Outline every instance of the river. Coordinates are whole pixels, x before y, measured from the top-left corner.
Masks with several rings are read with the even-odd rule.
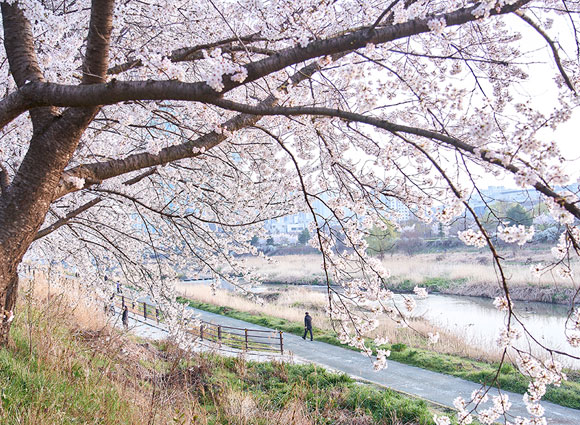
[[[466,343],[485,349],[497,346],[496,341],[499,329],[505,327],[506,321],[505,312],[497,311],[491,299],[475,297],[440,295],[431,295],[426,299],[417,299],[417,307],[414,314],[447,331],[463,338]],[[574,355],[580,357],[580,348],[572,348],[567,342],[564,330],[568,312],[566,306],[561,305],[522,301],[514,303],[514,310],[527,329],[538,342],[552,349],[564,351]],[[572,359],[560,358],[563,363],[570,367],[580,368],[580,362]],[[516,346],[523,348],[527,347],[528,340],[523,336],[517,341]]]

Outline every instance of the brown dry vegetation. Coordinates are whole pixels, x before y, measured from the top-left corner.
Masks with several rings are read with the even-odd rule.
[[[440,292],[449,294],[494,297],[498,295],[500,290],[497,277],[497,273],[490,254],[484,251],[466,251],[460,252],[421,254],[411,256],[396,254],[384,257],[383,264],[391,273],[389,284],[395,288],[407,281],[407,286],[424,284],[434,279],[439,279],[443,284],[438,287]],[[504,257],[504,271],[509,281],[514,299],[519,300],[551,302],[564,302],[573,292],[575,283],[571,280],[562,278],[554,270],[549,270],[540,277],[533,276],[530,270],[530,264],[537,263],[549,264],[553,259],[548,249],[538,251],[517,249],[501,253]],[[257,269],[265,282],[297,284],[325,283],[321,257],[317,255],[278,256],[268,260],[258,257],[246,258],[246,264]],[[575,276],[580,274],[580,262],[576,261],[572,265]]]

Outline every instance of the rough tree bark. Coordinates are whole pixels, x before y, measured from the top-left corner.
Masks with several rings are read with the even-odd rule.
[[[32,109],[30,114],[34,130],[27,153],[9,186],[5,188],[0,199],[0,346],[7,343],[18,290],[18,266],[44,220],[62,176],[63,171],[73,155],[83,133],[98,111],[100,107],[70,108],[60,116],[51,108]],[[44,81],[36,59],[30,27],[19,6],[2,3],[5,46],[12,74],[18,87],[29,81]],[[103,83],[108,65],[109,45],[112,23],[113,0],[93,0],[87,43],[87,49],[83,66],[83,84]]]

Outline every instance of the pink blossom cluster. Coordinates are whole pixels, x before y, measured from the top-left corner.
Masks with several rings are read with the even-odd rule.
[[[477,232],[472,229],[466,229],[468,230],[458,232],[458,237],[461,241],[467,245],[471,246],[475,246],[480,248],[486,246],[487,242],[486,237],[480,232],[482,231],[477,231]]]
[[[510,299],[509,301],[507,297],[500,296],[502,297],[496,297],[493,302],[493,304],[498,310],[503,311],[508,311],[513,305]]]
[[[521,338],[521,333],[519,330],[512,327],[513,328],[505,328],[501,330],[496,340],[497,346],[500,348],[504,349],[512,346],[515,340]]]
[[[516,243],[521,246],[533,239],[534,233],[534,229],[533,225],[528,228],[522,225],[514,225],[505,227],[501,226],[498,226],[497,234],[499,238],[509,243]]]

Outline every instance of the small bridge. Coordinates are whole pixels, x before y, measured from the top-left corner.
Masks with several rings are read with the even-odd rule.
[[[246,352],[263,352],[284,354],[284,347],[283,332],[275,330],[263,330],[247,328],[240,328],[225,326],[204,321],[195,321],[200,325],[190,326],[185,331],[193,337],[202,341],[208,341],[213,343],[220,347],[224,346],[240,350]],[[148,324],[160,326],[163,322],[163,313],[157,306],[144,301],[139,301],[117,293],[112,301],[112,306],[118,307],[122,310],[126,304],[130,313],[129,317],[134,320]]]

